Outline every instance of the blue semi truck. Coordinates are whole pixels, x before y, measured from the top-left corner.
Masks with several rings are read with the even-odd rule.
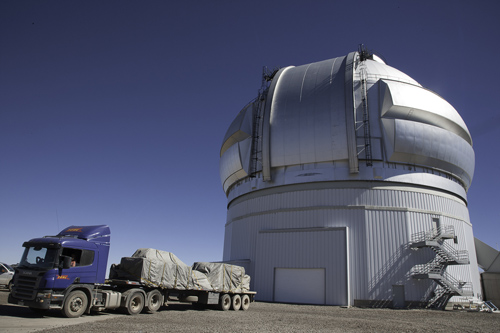
[[[92,311],[102,311],[108,309],[121,309],[126,313],[134,315],[144,311],[155,312],[170,299],[185,302],[190,302],[197,306],[214,305],[222,310],[247,310],[254,298],[255,292],[221,292],[206,290],[183,290],[162,288],[144,284],[138,279],[105,279],[110,245],[110,228],[104,224],[95,226],[72,226],[64,229],[58,235],[32,239],[22,244],[25,249],[20,263],[13,278],[13,287],[8,299],[9,303],[26,306],[35,311],[39,312],[50,309],[60,309],[65,317],[73,318]]]

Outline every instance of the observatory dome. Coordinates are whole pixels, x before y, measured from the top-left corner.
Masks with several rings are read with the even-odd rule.
[[[443,188],[456,194],[465,200],[474,170],[474,154],[471,137],[466,125],[456,110],[445,100],[435,93],[423,87],[409,76],[374,57],[362,60],[357,52],[346,56],[300,66],[282,68],[273,76],[268,90],[242,110],[230,126],[224,138],[221,150],[220,174],[225,192],[232,198],[244,193],[261,188],[296,183],[324,181],[359,180],[394,181]],[[239,182],[245,178],[257,178],[247,186]]]
[[[361,49],[344,56],[299,66],[290,66],[263,73],[263,84],[257,98],[239,112],[224,136],[220,152],[220,179],[228,199],[223,260],[244,266],[252,277],[252,286],[257,292],[256,299],[265,301],[341,305],[415,306],[436,306],[456,296],[479,298],[481,289],[466,195],[474,174],[474,155],[471,136],[463,120],[453,106],[437,94],[425,88],[406,74],[388,65],[379,57]],[[460,254],[460,258],[454,257],[448,253]]]

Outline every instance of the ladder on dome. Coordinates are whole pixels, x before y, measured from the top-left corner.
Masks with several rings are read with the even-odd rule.
[[[432,279],[438,284],[433,297],[427,302],[427,308],[444,308],[451,297],[456,296],[473,296],[472,287],[470,282],[459,281],[446,271],[447,265],[462,265],[469,264],[469,255],[467,250],[457,250],[444,241],[451,239],[455,239],[455,232],[453,226],[446,225],[441,227],[427,231],[417,233],[412,236],[412,240],[410,245],[413,250],[417,250],[421,248],[430,248],[435,252],[436,256],[432,260],[425,264],[414,266],[411,271],[411,276],[416,279]]]
[[[361,102],[363,118],[361,122],[356,122],[362,124],[356,128],[356,131],[363,127],[364,146],[357,146],[363,148],[357,153],[359,154],[364,151],[365,155],[366,166],[373,166],[372,152],[371,145],[371,135],[370,128],[369,113],[367,95],[367,78],[366,67],[364,64],[360,64],[359,68],[361,89]]]
[[[270,70],[264,65],[262,73],[262,78],[261,87],[258,92],[258,97],[253,102],[253,117],[252,136],[251,159],[249,174],[251,178],[255,177],[257,173],[261,168],[259,168],[259,161],[262,162],[262,143],[263,121],[265,109],[265,104],[271,81],[279,70],[279,68],[274,68]]]

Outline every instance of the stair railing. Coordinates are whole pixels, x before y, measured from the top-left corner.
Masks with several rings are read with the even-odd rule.
[[[435,240],[439,239],[442,235],[455,235],[454,228],[452,225],[445,225],[441,226],[436,229],[414,233],[412,236],[412,242],[417,242],[429,240]]]
[[[469,255],[467,250],[458,250],[454,248],[449,244],[445,242],[441,243],[443,244],[439,244],[439,248],[444,252],[443,256],[441,253],[434,249],[434,246],[430,247],[439,255],[446,257],[443,259],[446,259],[450,261],[463,262],[468,262],[469,260]]]

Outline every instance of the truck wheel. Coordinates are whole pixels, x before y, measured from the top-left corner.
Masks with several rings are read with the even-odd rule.
[[[240,295],[236,294],[232,296],[232,300],[231,307],[232,310],[237,311],[240,309],[241,305],[241,299]]]
[[[129,296],[127,300],[125,309],[127,314],[132,315],[134,315],[140,313],[143,309],[145,304],[144,295],[140,292],[135,292]]]
[[[12,290],[12,281],[9,281],[8,285],[8,289],[10,293]]]
[[[250,298],[249,296],[245,294],[246,295],[242,295],[241,300],[241,310],[246,311],[250,306]]]
[[[226,294],[223,294],[220,298],[219,304],[219,308],[220,310],[225,311],[229,310],[231,306],[231,299],[230,295]]]
[[[163,302],[163,296],[159,290],[155,289],[147,293],[147,298],[145,306],[146,310],[150,313],[153,313],[157,311],[161,306]]]
[[[88,299],[86,294],[82,290],[77,290],[71,292],[66,299],[64,305],[62,309],[62,313],[65,317],[70,318],[75,318],[79,317],[86,311],[88,303]]]

